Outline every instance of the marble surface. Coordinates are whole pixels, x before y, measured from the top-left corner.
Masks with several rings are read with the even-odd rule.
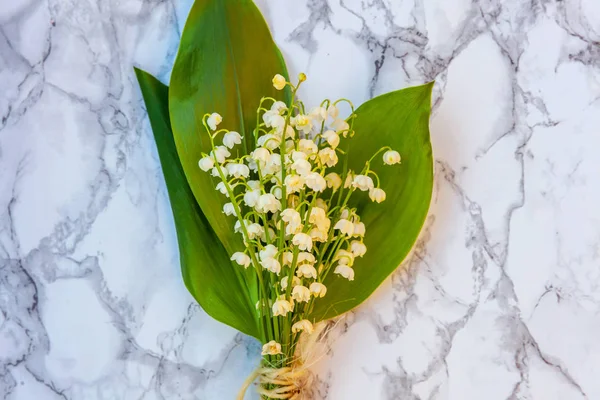
[[[327,96],[349,98],[358,104],[376,94],[436,79],[431,130],[435,156],[435,191],[430,213],[415,252],[366,304],[346,316],[331,333],[329,351],[314,368],[318,375],[316,399],[600,400],[600,156],[600,4],[595,0],[289,0],[261,0],[259,4],[293,73],[305,71],[310,78],[301,97],[310,103]],[[191,0],[1,0],[0,7],[0,399],[233,399],[238,387],[259,361],[259,346],[254,341],[211,319],[196,305],[182,284],[173,224],[158,159],[132,66],[139,66],[167,81]]]

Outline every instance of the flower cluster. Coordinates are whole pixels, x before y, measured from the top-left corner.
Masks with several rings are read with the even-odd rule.
[[[383,164],[390,165],[401,163],[399,153],[387,147],[381,149],[367,161],[361,171],[345,170],[339,160],[346,156],[341,144],[353,136],[354,108],[348,100],[326,101],[307,111],[302,102],[293,99],[289,105],[265,96],[258,105],[256,129],[244,138],[237,132],[218,128],[223,119],[216,113],[204,115],[203,122],[211,142],[211,151],[199,160],[199,168],[217,178],[215,188],[226,199],[221,212],[232,217],[232,229],[241,235],[245,248],[231,255],[231,260],[243,268],[255,268],[259,284],[257,309],[264,337],[263,355],[274,356],[291,350],[293,343],[289,340],[302,332],[312,333],[312,322],[307,319],[315,301],[327,295],[325,279],[331,272],[350,281],[355,279],[354,261],[368,252],[363,239],[367,230],[356,210],[347,205],[355,192],[367,192],[371,201],[379,203],[387,198],[377,175],[371,168],[376,156],[382,154]],[[273,86],[280,91],[290,86],[294,98],[299,86],[307,77],[300,73],[298,85],[293,85],[280,75],[273,77]],[[339,102],[347,102],[353,113],[346,119],[340,117]],[[245,141],[251,141],[252,153],[246,154],[235,148]]]

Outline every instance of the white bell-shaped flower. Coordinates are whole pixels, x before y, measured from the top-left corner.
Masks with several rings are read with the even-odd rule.
[[[200,169],[206,172],[209,170],[214,167],[214,161],[212,157],[208,156],[207,156],[200,159],[198,164]]]
[[[216,113],[212,113],[207,119],[207,124],[211,130],[215,131],[218,125],[222,122],[222,118],[220,114]]]
[[[308,234],[302,233],[296,233],[293,237],[291,242],[301,250],[311,251],[312,249],[312,239]]]
[[[386,151],[383,155],[383,160],[384,164],[389,165],[391,165],[396,164],[401,162],[401,158],[400,154],[396,151],[392,150],[388,150],[390,151]]]
[[[300,302],[308,302],[310,299],[310,289],[302,285],[299,285],[292,288],[292,297],[295,301]]]
[[[311,293],[313,296],[321,298],[325,296],[327,292],[327,289],[325,285],[319,282],[313,282],[312,284],[311,282],[309,289]]]
[[[340,232],[350,237],[354,234],[354,224],[350,221],[346,219],[341,219],[335,224],[334,229],[340,230]]]
[[[236,252],[232,255],[231,260],[234,261],[241,266],[245,267],[246,268],[251,264],[251,260],[249,256],[242,252]]]
[[[293,333],[297,333],[303,331],[310,335],[314,332],[314,328],[312,323],[308,320],[304,319],[297,322],[293,324],[291,329]]]
[[[234,131],[230,131],[225,134],[223,138],[223,144],[227,147],[231,149],[237,144],[241,144],[242,142],[242,138],[240,134],[238,132]]]
[[[349,281],[353,281],[354,279],[354,270],[349,266],[344,264],[341,264],[337,265],[334,271],[334,273],[339,275],[349,280]]]
[[[370,191],[369,196],[371,200],[377,203],[381,203],[382,202],[386,199],[386,195],[385,191],[379,188],[374,188]]]

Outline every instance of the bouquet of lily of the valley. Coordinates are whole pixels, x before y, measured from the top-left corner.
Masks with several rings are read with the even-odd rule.
[[[240,391],[239,400],[249,385],[258,377],[258,391],[264,399],[301,399],[310,389],[310,364],[319,355],[313,350],[322,336],[324,323],[361,304],[404,259],[414,243],[424,221],[431,197],[433,168],[428,126],[432,83],[378,96],[357,108],[347,99],[323,100],[320,104],[306,105],[300,100],[304,73],[292,82],[279,52],[260,13],[250,0],[196,0],[184,29],[169,88],[141,70],[136,71],[151,122],[171,202],[179,242],[182,272],[186,286],[209,315],[261,341],[263,360]]]

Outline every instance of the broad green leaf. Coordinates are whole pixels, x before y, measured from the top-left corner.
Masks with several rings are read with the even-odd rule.
[[[267,96],[282,99],[285,93],[275,90],[271,83],[273,76],[277,73],[287,76],[285,64],[271,37],[269,30],[260,12],[251,0],[196,0],[187,20],[172,74],[169,92],[169,107],[176,146],[186,176],[200,207],[229,254],[244,249],[240,235],[235,235],[232,228],[234,221],[233,217],[226,218],[221,211],[225,198],[214,189],[216,181],[197,167],[202,152],[210,152],[210,139],[200,121],[205,113],[219,112],[223,118],[222,127],[237,131],[244,136],[244,144],[235,148],[235,152],[248,153],[254,147],[252,132],[257,120],[256,112],[261,98]]]
[[[172,208],[179,245],[182,275],[187,288],[206,312],[214,318],[247,334],[260,339],[253,303],[257,300],[249,298],[249,292],[256,292],[255,285],[254,271],[244,271],[238,266],[232,265],[227,252],[200,209],[188,184],[178,157],[169,119],[168,100],[168,88],[149,74],[139,69],[134,69],[142,91],[153,131]],[[254,286],[252,290],[247,285]]]
[[[402,161],[400,165],[384,166],[380,154],[371,165],[380,177],[381,187],[387,193],[387,199],[379,204],[371,202],[366,193],[361,193],[353,203],[366,226],[365,243],[368,249],[365,256],[354,262],[355,280],[349,281],[335,274],[331,271],[324,282],[328,289],[326,296],[315,303],[312,317],[318,320],[332,318],[361,304],[399,265],[411,249],[417,238],[426,217],[431,199],[433,183],[433,162],[429,131],[431,93],[433,83],[392,92],[375,98],[361,105],[356,111],[357,116],[354,124],[355,136],[344,142],[349,146],[348,168],[359,172],[369,158],[383,146],[389,146],[401,153]]]

